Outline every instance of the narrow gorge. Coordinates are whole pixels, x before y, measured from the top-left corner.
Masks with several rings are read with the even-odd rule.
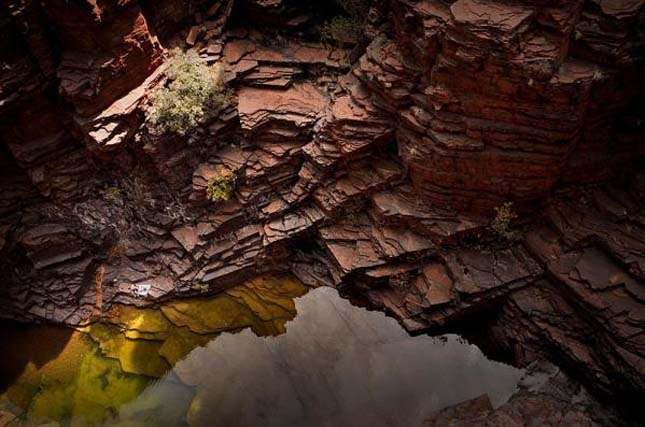
[[[645,245],[645,1],[632,0],[4,0],[0,10],[0,427],[45,426],[638,426],[645,418]]]

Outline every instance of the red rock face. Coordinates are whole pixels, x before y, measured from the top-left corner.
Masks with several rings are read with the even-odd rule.
[[[438,333],[463,328],[484,314],[494,319],[480,328],[521,366],[549,357],[563,364],[599,394],[627,402],[644,387],[643,294],[645,263],[643,212],[645,181],[634,160],[643,155],[643,7],[641,1],[566,1],[516,2],[481,0],[376,1],[368,15],[364,43],[352,47],[321,44],[307,28],[317,22],[310,5],[279,1],[160,2],[140,1],[75,2],[49,1],[3,3],[0,85],[0,271],[6,279],[0,286],[0,316],[81,325],[101,311],[92,279],[100,265],[105,275],[100,301],[104,310],[117,303],[148,305],[162,298],[217,292],[251,275],[290,271],[307,284],[336,286],[344,295],[395,316],[408,331]],[[165,82],[158,32],[168,46],[194,49],[207,65],[222,61],[225,81],[235,93],[235,102],[184,136],[154,133],[143,120],[151,93]],[[489,225],[493,208],[513,200],[522,215],[510,239],[498,237]],[[497,412],[481,401],[471,402],[481,420],[528,419],[515,410],[535,397],[529,392]],[[213,204],[206,199],[208,185],[223,167],[237,176],[229,201]],[[541,412],[562,410],[562,403],[545,392]],[[145,299],[131,292],[140,283],[152,286]],[[585,406],[572,420],[581,422],[595,415]],[[247,20],[265,12],[266,29]]]
[[[559,179],[591,181],[595,176],[606,177],[617,158],[624,158],[621,147],[610,149],[616,118],[600,117],[597,101],[603,100],[603,112],[617,104],[624,106],[638,94],[621,92],[618,81],[626,77],[624,69],[633,67],[639,56],[625,44],[625,37],[636,30],[640,12],[639,2],[625,2],[602,8],[591,2],[561,2],[544,7],[531,2],[509,4],[484,0],[458,0],[448,7],[439,2],[423,1],[411,5],[406,2],[395,2],[397,37],[416,59],[421,68],[421,83],[408,108],[401,112],[401,125],[397,131],[402,157],[408,165],[415,188],[433,202],[473,210],[486,210],[507,200],[530,202],[545,199]],[[584,33],[593,24],[613,31],[606,41],[585,39]],[[413,31],[422,38],[409,43],[411,25],[420,28]],[[581,167],[590,167],[586,176],[578,171]],[[636,140],[620,142],[633,146]],[[611,51],[611,60],[602,56]]]
[[[161,62],[161,48],[155,37],[151,35],[148,25],[136,1],[113,1],[103,2],[83,1],[72,3],[61,0],[49,0],[42,3],[43,11],[61,49],[57,76],[60,80],[59,91],[66,100],[73,104],[81,115],[87,116],[102,110],[131,89],[139,85]]]
[[[141,0],[137,2],[140,6],[150,26],[162,40],[170,39],[179,32],[185,31],[185,26],[191,23],[196,13],[202,13],[204,18],[208,19],[224,6],[224,1],[209,2],[213,4],[208,5],[206,0],[179,1],[175,0]]]

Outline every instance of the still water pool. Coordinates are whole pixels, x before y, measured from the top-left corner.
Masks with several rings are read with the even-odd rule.
[[[0,410],[20,417],[14,426],[59,426],[207,426],[417,426],[438,409],[487,393],[495,406],[504,402],[515,390],[523,371],[487,359],[478,348],[453,335],[410,337],[392,318],[351,305],[330,288],[308,289],[295,279],[281,277],[256,279],[208,299],[177,300],[151,310],[117,306],[101,322],[76,330],[50,326],[1,323]]]

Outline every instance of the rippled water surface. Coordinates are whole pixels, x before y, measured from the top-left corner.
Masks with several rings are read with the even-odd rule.
[[[330,288],[308,289],[291,278],[263,278],[243,284],[213,298],[175,301],[154,309],[116,308],[105,320],[77,331],[49,326],[2,324],[2,360],[0,368],[0,409],[20,416],[22,425],[38,425],[50,420],[74,426],[416,426],[438,409],[487,393],[494,405],[503,403],[515,389],[522,371],[487,359],[479,349],[452,335],[435,338],[425,336],[411,337],[392,319],[351,305]]]

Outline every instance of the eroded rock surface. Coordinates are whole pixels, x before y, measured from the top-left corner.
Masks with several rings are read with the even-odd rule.
[[[485,331],[518,365],[549,357],[574,372],[595,392],[629,407],[643,395],[645,373],[644,308],[645,234],[643,216],[645,177],[636,163],[643,156],[643,5],[641,1],[570,1],[546,2],[475,0],[376,0],[368,14],[363,41],[355,45],[321,43],[317,31],[316,5],[277,1],[224,1],[129,1],[116,2],[8,1],[0,9],[2,67],[0,71],[0,272],[0,312],[3,317],[80,325],[91,321],[115,304],[147,305],[179,296],[212,294],[259,273],[291,271],[307,284],[335,286],[351,299],[394,315],[409,331],[438,333],[491,316]],[[226,81],[235,93],[235,102],[185,136],[152,133],[143,120],[151,93],[164,82],[164,51],[174,46],[194,49],[207,64],[223,61]],[[498,238],[489,226],[496,206],[513,201],[520,216],[511,239]],[[222,167],[237,175],[231,200],[214,205],[206,199],[207,186]]]

